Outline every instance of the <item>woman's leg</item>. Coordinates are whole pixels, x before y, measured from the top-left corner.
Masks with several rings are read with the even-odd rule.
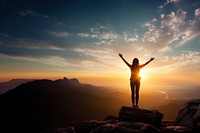
[[[136,106],[138,106],[139,98],[139,94],[140,84],[140,80],[136,81]]]
[[[134,108],[134,89],[135,83],[131,81],[130,84],[131,89],[131,93],[132,105]]]

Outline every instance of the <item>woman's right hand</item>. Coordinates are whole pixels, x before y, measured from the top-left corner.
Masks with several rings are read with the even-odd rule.
[[[119,56],[122,57],[122,55],[123,54],[119,53]]]

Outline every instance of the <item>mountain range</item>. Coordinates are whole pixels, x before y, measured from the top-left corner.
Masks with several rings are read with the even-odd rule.
[[[47,129],[57,127],[66,127],[71,123],[76,121],[89,120],[94,119],[101,120],[110,115],[118,116],[118,110],[123,106],[131,106],[130,94],[116,91],[116,90],[85,84],[80,83],[77,79],[73,78],[73,79],[64,78],[53,81],[48,79],[40,80],[26,81],[13,89],[9,89],[7,92],[0,95],[1,117],[1,123],[3,123],[2,127],[4,127],[8,132],[17,131],[24,132],[29,131],[36,132]],[[163,96],[152,93],[142,93],[141,96],[140,104],[143,108],[152,109],[156,109],[160,111],[165,114],[164,119],[175,119],[176,114],[179,109],[185,101],[178,101],[166,99],[163,99]],[[14,128],[8,128],[10,127],[16,127]]]
[[[7,82],[1,82],[0,85],[0,94],[6,93],[8,90],[13,89],[20,85],[21,84],[26,83],[34,80],[32,79],[13,79]]]
[[[122,93],[120,95],[110,91],[105,91],[106,88],[98,87],[86,84],[82,84],[76,79],[69,79],[66,78],[62,79],[53,81],[49,80],[37,80],[22,84],[15,88],[10,90],[6,93],[0,95],[1,115],[1,123],[6,124],[2,127],[10,126],[8,127],[16,127],[15,132],[18,128],[20,132],[23,129],[25,132],[26,130],[36,132],[43,129],[55,127],[60,127],[65,126],[74,121],[94,119],[102,119],[109,114],[117,115],[117,112],[121,105],[123,105],[127,102],[120,98],[124,97]]]

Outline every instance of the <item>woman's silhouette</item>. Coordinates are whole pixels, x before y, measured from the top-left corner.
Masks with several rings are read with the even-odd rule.
[[[134,89],[136,86],[136,107],[138,107],[139,95],[140,84],[140,80],[141,78],[139,74],[140,74],[140,69],[147,65],[149,63],[153,60],[155,59],[153,58],[152,57],[149,61],[142,65],[139,65],[139,60],[136,58],[133,59],[132,65],[129,64],[123,57],[121,53],[119,53],[119,55],[126,64],[127,64],[131,71],[130,84],[132,95],[132,104],[134,108]]]

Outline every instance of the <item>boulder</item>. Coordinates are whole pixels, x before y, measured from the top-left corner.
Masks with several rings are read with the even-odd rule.
[[[124,106],[120,109],[119,113],[119,117],[117,118],[113,116],[109,116],[105,119],[100,121],[101,120],[93,120],[87,121],[75,122],[71,125],[76,133],[191,133],[192,131],[187,128],[187,127],[179,125],[174,125],[174,121],[163,121],[162,123],[163,114],[162,114],[156,110],[151,110],[141,109],[129,107],[124,107]]]
[[[135,108],[122,106],[119,112],[119,120],[124,121],[134,121],[141,122],[149,124],[156,126],[160,126],[162,123],[162,119],[164,115],[158,111],[156,110],[150,110]]]
[[[197,132],[199,133],[200,131],[200,99],[196,100],[192,100],[186,103],[179,111],[176,118],[175,125],[186,126],[188,128],[192,131],[197,133]]]

